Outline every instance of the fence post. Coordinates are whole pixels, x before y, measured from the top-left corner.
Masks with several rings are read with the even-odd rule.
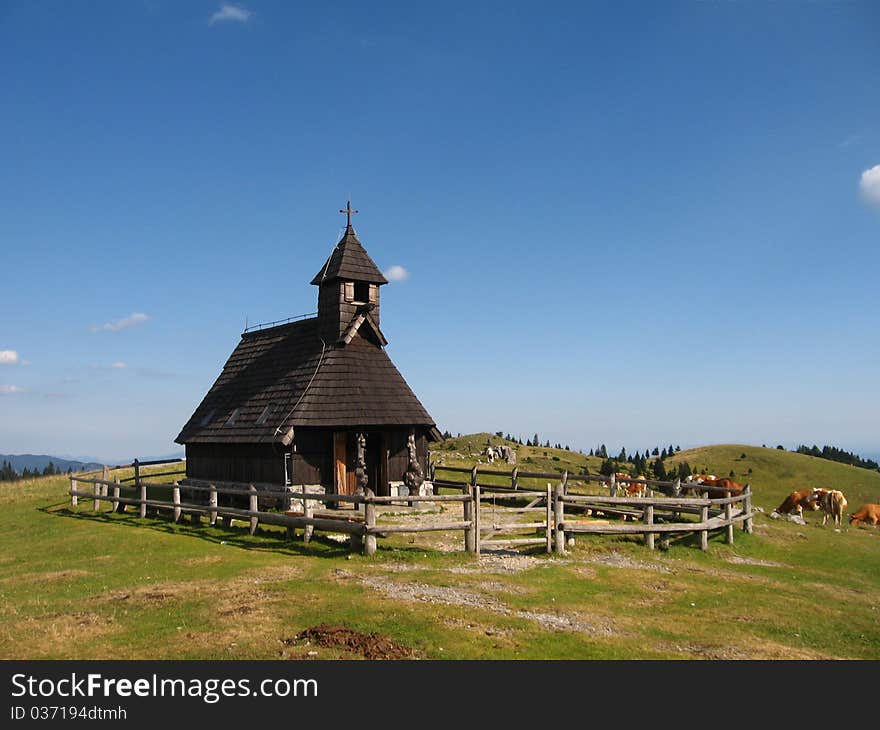
[[[481,488],[475,484],[473,488],[474,500],[473,514],[474,526],[474,535],[475,553],[478,557],[481,553],[481,526],[480,522],[481,506]]]
[[[112,495],[113,496],[112,507],[112,512],[120,512],[119,508],[122,504],[119,502],[120,494],[120,481],[119,477],[115,477]]]
[[[653,527],[654,521],[654,504],[647,504],[644,509],[644,522],[647,528]],[[655,534],[651,531],[645,531],[645,543],[650,550],[655,550]]]
[[[303,516],[310,519],[313,518],[314,510],[314,501],[306,499],[305,496],[308,493],[304,484],[302,490],[304,496],[302,500],[303,508]],[[303,539],[304,543],[309,543],[313,535],[314,529],[313,525],[308,524],[304,526],[303,533]]]
[[[214,527],[216,524],[218,513],[217,506],[218,508],[218,494],[215,485],[211,484],[209,487],[209,506],[211,510],[209,513],[209,524]]]
[[[134,486],[140,486],[140,480],[139,461],[136,457],[133,462],[134,470]]]
[[[365,525],[366,529],[364,541],[365,546],[364,549],[365,555],[370,556],[375,554],[377,547],[377,539],[375,533],[371,532],[371,528],[375,528],[376,524],[376,506],[372,499],[374,495],[373,491],[368,488],[365,491]]]
[[[708,529],[704,529],[700,530],[700,546],[701,550],[706,551],[708,550]],[[708,522],[709,505],[704,505],[701,509],[701,515],[700,520],[703,525]],[[704,500],[708,500],[709,496],[709,492],[703,492],[700,497]]]
[[[145,485],[141,484],[139,490],[139,515],[142,519],[146,517],[147,507],[147,489]]]
[[[518,467],[515,466],[512,471],[511,478],[511,483],[512,489],[517,490],[518,488]]]
[[[108,466],[104,464],[102,472],[102,483],[100,492],[101,496],[108,496],[108,486],[106,482],[108,482],[110,478],[110,474]]]
[[[181,517],[180,498],[180,487],[176,482],[172,489],[172,501],[174,506],[173,511],[173,522],[178,523]]]
[[[76,508],[78,505],[78,495],[72,493],[78,491],[78,483],[75,478],[71,477],[70,479],[71,505],[72,508]]]
[[[743,508],[746,514],[746,517],[743,522],[743,530],[752,535],[753,529],[751,494],[751,490],[750,485],[746,484],[744,491]]]
[[[549,482],[546,489],[546,508],[545,512],[546,526],[546,552],[551,555],[552,552],[552,521],[553,501],[552,488]]]
[[[100,505],[100,501],[98,498],[101,493],[101,486],[97,481],[94,485],[94,494],[93,507],[94,511],[99,511]]]
[[[725,516],[725,521],[727,522],[726,531],[726,544],[734,544],[734,526],[732,520],[732,503],[728,502],[725,506],[724,512]]]
[[[565,553],[565,535],[562,526],[564,523],[564,516],[563,487],[561,481],[556,487],[554,506],[555,538],[555,552],[560,555]]]
[[[257,491],[254,485],[250,484],[248,489],[249,493],[249,510],[250,514],[249,525],[249,534],[253,536],[256,532],[258,523],[258,516],[255,514],[258,510],[258,502]]]
[[[563,491],[563,495],[567,495],[568,485],[568,472],[566,469],[563,473],[562,479]]]
[[[467,486],[463,486],[462,491],[468,498],[463,503],[463,515],[464,521],[470,523],[465,530],[465,551],[472,553],[476,552],[475,539],[475,524],[474,520],[475,502],[475,497],[474,488]]]
[[[616,497],[616,478],[614,473],[611,474],[609,489],[609,493],[611,497]]]

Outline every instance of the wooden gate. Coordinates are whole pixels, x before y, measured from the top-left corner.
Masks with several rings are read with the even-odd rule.
[[[476,553],[480,554],[483,549],[532,545],[545,545],[547,554],[552,552],[553,518],[553,498],[551,484],[547,485],[546,491],[484,491],[482,486],[473,483]],[[530,500],[525,507],[517,507],[499,506],[499,502],[523,498]],[[542,516],[541,520],[518,522],[516,517],[523,514]],[[534,535],[543,531],[542,537]],[[528,532],[534,536],[527,537]]]

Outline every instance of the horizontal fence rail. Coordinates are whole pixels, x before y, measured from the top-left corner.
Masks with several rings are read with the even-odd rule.
[[[172,483],[154,480],[186,472],[170,471],[141,475],[140,467],[180,463],[184,460],[138,462],[112,469],[134,468],[136,476],[110,479],[110,468],[105,467],[101,478],[79,473],[70,477],[71,507],[77,507],[79,498],[90,500],[96,512],[103,501],[110,503],[115,513],[134,505],[140,518],[146,517],[148,509],[171,515],[175,523],[188,514],[195,525],[205,516],[212,527],[220,521],[228,528],[233,520],[246,521],[253,535],[260,522],[286,527],[289,538],[301,528],[304,542],[309,542],[315,530],[349,535],[351,550],[373,555],[377,549],[377,538],[395,534],[461,530],[466,551],[479,554],[485,549],[541,545],[546,552],[564,553],[578,534],[643,535],[645,544],[653,550],[657,534],[665,541],[674,533],[698,533],[701,549],[707,550],[709,532],[724,529],[727,543],[733,543],[735,524],[750,533],[753,528],[752,494],[749,484],[742,491],[666,481],[586,474],[507,471],[434,465],[428,468],[436,492],[425,496],[377,496],[369,488],[360,494],[325,494],[302,486],[184,479]],[[377,507],[399,504],[462,504],[462,518],[419,524],[378,524]],[[608,488],[609,494],[585,494],[568,490],[572,482],[596,482]],[[626,483],[646,488],[637,494],[617,494],[617,486]],[[551,480],[544,488],[520,487],[519,479]],[[437,472],[468,476],[461,480],[437,478]],[[321,509],[344,504],[355,507],[350,512]],[[509,479],[509,484],[489,484],[487,478]],[[441,489],[454,490],[452,494],[436,494]],[[689,496],[691,488],[699,490],[699,496]]]

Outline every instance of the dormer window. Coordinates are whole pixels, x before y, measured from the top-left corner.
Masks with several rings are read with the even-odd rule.
[[[272,414],[276,408],[275,404],[270,403],[270,404],[266,406],[261,414],[256,421],[256,425],[264,425]]]
[[[378,304],[378,285],[356,281],[354,282],[344,282],[343,287],[344,299],[347,303],[360,304],[365,304],[369,303],[374,304]]]

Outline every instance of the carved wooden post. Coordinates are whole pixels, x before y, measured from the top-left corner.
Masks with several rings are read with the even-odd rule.
[[[376,525],[376,506],[372,499],[374,495],[373,491],[368,488],[365,491],[365,525],[366,529],[364,541],[365,545],[364,549],[365,555],[370,556],[375,554],[377,547],[377,539],[375,533],[371,531]]]
[[[258,502],[257,491],[254,485],[250,484],[248,489],[249,493],[249,510],[250,514],[249,525],[249,534],[253,536],[256,532],[258,523],[258,518],[256,514],[258,510]]]
[[[743,502],[743,510],[745,511],[746,517],[743,521],[743,530],[752,535],[753,529],[751,493],[750,485],[747,484],[744,489]]]
[[[120,512],[119,508],[122,504],[119,502],[120,494],[120,479],[116,476],[114,483],[112,494],[113,498],[112,503],[112,512]]]
[[[481,527],[480,523],[481,505],[481,488],[475,483],[472,488],[474,497],[473,515],[474,525],[474,553],[479,556],[481,552]]]
[[[78,490],[78,483],[75,478],[71,477],[70,480],[70,484],[71,508],[77,508],[78,504],[78,495],[74,493]]]
[[[725,522],[727,522],[726,531],[726,544],[734,544],[734,525],[732,521],[732,503],[728,502],[724,507]]]
[[[647,528],[653,527],[654,521],[654,504],[649,504],[645,505],[644,514],[644,522]],[[651,531],[645,531],[645,543],[650,550],[655,550],[655,534]]]
[[[94,494],[93,507],[94,511],[99,511],[100,506],[100,502],[99,497],[101,494],[101,486],[97,481],[94,485]]]
[[[476,551],[475,538],[475,525],[474,521],[475,501],[475,493],[473,487],[463,486],[462,491],[467,498],[463,503],[463,518],[465,522],[469,523],[469,526],[465,528],[465,548],[466,552],[474,553]]]
[[[565,534],[563,529],[564,519],[564,505],[563,498],[564,496],[562,483],[558,483],[556,487],[554,505],[555,537],[555,550],[557,554],[561,555],[565,553]]]
[[[175,523],[179,522],[181,516],[180,499],[180,488],[176,482],[175,483],[172,489],[173,515],[173,520]]]
[[[209,506],[211,509],[209,513],[209,523],[212,527],[216,525],[218,513],[218,498],[216,486],[212,484],[209,487]]]
[[[701,550],[706,551],[708,550],[708,529],[704,528],[700,530],[700,546]],[[705,505],[701,507],[700,520],[703,525],[708,522],[709,505]],[[709,500],[709,492],[703,492],[701,496],[702,500]]]
[[[545,511],[546,529],[545,533],[546,539],[546,553],[551,554],[553,549],[552,540],[552,521],[553,501],[552,488],[550,483],[548,483],[546,489],[546,500]]]
[[[145,485],[141,484],[139,488],[139,516],[145,519],[147,510],[147,489]]]
[[[302,500],[304,517],[311,519],[314,515],[314,509],[315,501],[306,499],[305,496],[308,493],[304,484],[302,490],[304,496]],[[309,543],[313,535],[314,530],[314,526],[310,524],[304,525],[303,534],[303,539],[304,543]]]

